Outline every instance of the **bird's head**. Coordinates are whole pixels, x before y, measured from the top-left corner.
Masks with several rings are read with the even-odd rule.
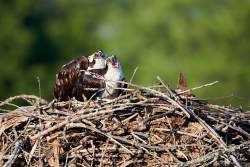
[[[119,69],[121,68],[121,64],[119,60],[116,55],[112,55],[111,57],[107,58],[107,63],[109,67],[111,67]]]
[[[117,56],[113,55],[111,56],[106,59],[107,63],[108,70],[107,73],[107,78],[111,80],[120,80],[120,81],[124,79],[125,78],[124,75],[121,63],[118,58]]]
[[[90,65],[88,69],[88,70],[95,69],[102,69],[106,67],[106,58],[107,58],[103,51],[101,49],[100,51],[96,52],[88,57],[88,62],[89,60]]]

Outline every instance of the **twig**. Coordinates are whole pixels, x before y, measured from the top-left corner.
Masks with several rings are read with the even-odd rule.
[[[139,67],[137,66],[134,70],[134,71],[129,81],[129,83],[132,83],[132,81]]]
[[[185,135],[197,138],[198,138],[200,137],[194,134],[189,133],[180,131],[178,130],[174,131],[176,130],[173,131],[172,129],[162,128],[154,128],[156,129],[151,129],[153,130],[165,132],[175,132],[173,133],[177,132],[176,133]]]
[[[194,115],[194,118],[198,120],[198,121],[204,129],[206,129],[209,134],[220,144],[220,148],[221,147],[226,150],[227,150],[227,146],[226,144],[218,134],[203,120],[199,117],[192,111],[191,112],[193,117]],[[231,160],[232,160],[237,167],[241,167],[241,166],[237,160],[233,155],[230,155]]]
[[[38,110],[37,110],[39,117],[39,123],[40,131],[37,133],[39,134],[41,133],[43,129],[42,128],[42,123],[40,118],[41,116],[40,105],[41,93],[41,86],[40,79],[41,78],[37,77],[38,86],[39,90],[39,96],[40,98],[39,98],[37,106]],[[39,137],[38,140],[38,150],[39,162],[40,166],[44,166],[42,165],[41,152],[41,141],[42,137]]]
[[[188,110],[187,110],[181,106],[182,105],[172,99],[168,96],[163,93],[153,89],[147,87],[141,86],[135,84],[127,83],[129,85],[139,88],[147,90],[156,94],[162,97],[167,99],[168,101],[169,99],[169,102],[181,109],[188,118],[190,118],[190,114],[189,114]],[[121,83],[125,83],[127,82],[119,81],[117,82]]]
[[[172,97],[174,97],[175,100],[177,100],[177,97],[176,96],[169,87],[170,86],[167,86],[159,76],[155,77],[158,79],[163,86],[169,93]]]
[[[118,108],[109,110],[100,111],[92,113],[91,113],[77,117],[66,117],[66,120],[57,124],[54,126],[47,129],[42,132],[40,133],[42,134],[37,134],[31,137],[32,140],[37,139],[35,138],[41,137],[57,129],[62,127],[71,122],[77,121],[83,119],[90,117],[96,116],[104,114],[111,113],[115,111],[120,110],[127,108],[128,107],[120,107],[122,108]]]
[[[219,83],[219,81],[216,81],[203,85],[189,89],[178,93],[176,94],[181,94],[195,90],[200,89],[206,87],[211,86],[215,84]]]
[[[12,143],[5,149],[4,150],[4,154],[9,151],[10,148],[13,147],[13,144],[14,146],[23,135],[26,131],[29,125],[31,120],[29,118],[28,121],[25,127],[24,128],[24,129],[19,135],[13,142],[14,143]]]
[[[105,154],[107,150],[107,147],[109,142],[109,138],[108,138],[105,145],[104,150],[102,150],[102,154],[99,167],[102,167],[103,163],[103,159]]]
[[[22,100],[28,101],[26,102],[33,104],[28,100],[27,99],[38,101],[40,100],[41,102],[46,104],[48,102],[46,101],[47,100],[41,99],[38,97],[34,95],[28,95],[22,94],[24,95],[20,95],[12,97],[11,97],[3,101],[1,101],[0,106],[3,106],[10,103],[15,100],[20,99],[24,99]]]
[[[29,157],[27,165],[29,165],[31,161],[33,156],[38,144],[38,140],[36,140],[35,144],[33,146],[29,155]]]
[[[71,127],[79,127],[88,129],[101,134],[109,138],[109,139],[117,144],[123,148],[129,153],[133,155],[134,153],[132,152],[122,144],[115,139],[114,136],[100,131],[100,130],[97,129],[86,125],[81,123],[71,123],[66,126]]]

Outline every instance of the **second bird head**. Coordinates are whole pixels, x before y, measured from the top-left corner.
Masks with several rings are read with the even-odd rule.
[[[107,56],[105,54],[101,49],[100,51],[96,52],[88,57],[88,62],[89,60],[90,66],[89,65],[88,70],[95,69],[102,69],[106,67],[106,60]]]

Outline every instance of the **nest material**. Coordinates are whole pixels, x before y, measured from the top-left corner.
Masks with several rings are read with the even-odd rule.
[[[166,85],[158,87],[144,87],[132,85],[133,88],[126,94],[111,100],[101,100],[82,102],[74,100],[65,102],[37,103],[41,102],[38,98],[26,96],[22,98],[35,100],[31,106],[19,107],[13,111],[0,115],[0,166],[104,166],[223,166],[247,166],[250,162],[250,112],[243,112],[228,108],[204,103],[194,97],[188,97],[181,95],[177,95],[175,91],[169,89]],[[12,98],[1,104],[10,104]]]

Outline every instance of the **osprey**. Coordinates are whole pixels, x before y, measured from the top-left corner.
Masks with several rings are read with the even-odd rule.
[[[68,100],[71,98],[76,96],[77,92],[73,91],[77,85],[75,84],[80,82],[79,81],[83,79],[85,81],[88,77],[89,76],[85,77],[85,73],[88,71],[98,70],[106,68],[106,55],[101,51],[99,51],[87,57],[83,56],[74,60],[73,60],[66,64],[62,66],[59,72],[56,76],[56,80],[54,88],[54,96],[57,100],[62,101]],[[87,81],[86,83],[91,83],[91,81]]]
[[[73,89],[73,97],[80,101],[84,101],[87,99],[94,99],[98,97],[100,97],[101,92],[103,91],[106,85],[104,80],[103,77],[107,71],[108,70],[108,66],[106,64],[105,68],[99,69],[92,69],[85,72],[86,71],[81,71],[76,81],[75,85]]]
[[[112,56],[106,59],[106,67],[101,69],[95,69],[87,71],[86,73],[80,74],[74,87],[73,92],[74,97],[78,100],[83,101],[86,99],[107,98],[109,99],[112,98],[118,97],[122,92],[120,88],[124,87],[124,84],[117,82],[119,81],[123,81],[125,80],[120,61],[119,60],[116,56]]]
[[[118,58],[114,55],[110,56],[112,57],[107,58],[107,70],[106,74],[104,74],[105,85],[105,89],[101,96],[103,98],[107,98],[109,99],[117,97],[121,94],[123,90],[120,88],[124,88],[128,85],[126,85],[118,81],[125,81],[125,79],[121,64]]]

